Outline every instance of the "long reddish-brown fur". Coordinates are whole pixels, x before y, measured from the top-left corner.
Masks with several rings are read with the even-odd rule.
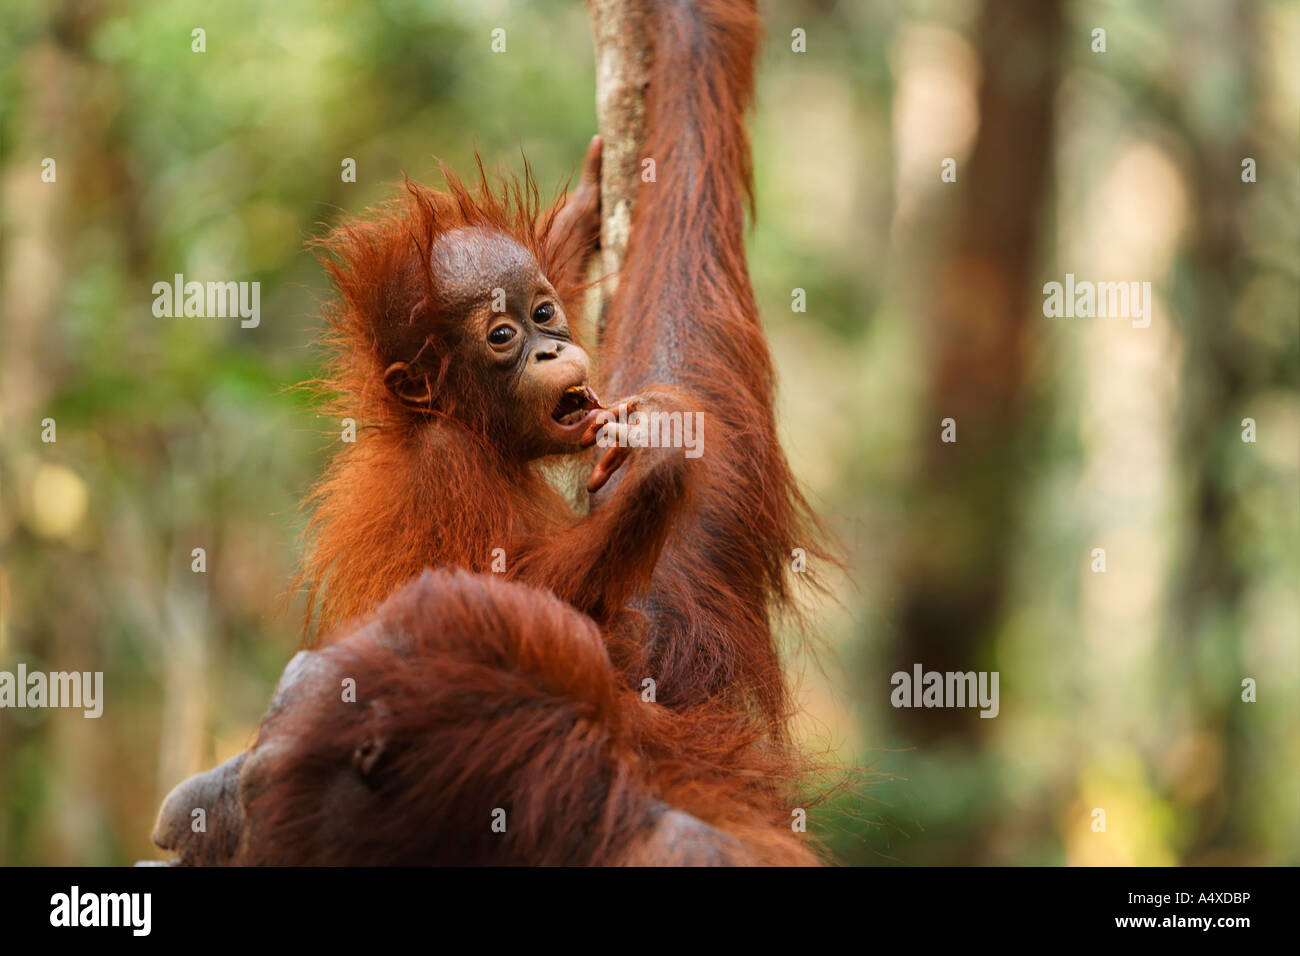
[[[387,600],[373,616],[329,642],[300,686],[289,686],[264,722],[261,739],[242,767],[247,832],[232,862],[286,865],[425,864],[808,864],[817,859],[787,824],[792,810],[776,798],[771,756],[760,721],[741,727],[727,709],[705,703],[679,712],[646,702],[623,685],[611,664],[602,634],[592,621],[547,593],[486,575],[428,571]],[[378,755],[362,786],[347,774],[353,755],[371,749]],[[359,690],[355,701],[342,699],[337,687],[346,675]],[[492,829],[493,813],[504,813],[502,829]]]
[[[485,225],[527,245],[572,311],[586,253],[554,210],[541,214],[531,178],[498,199],[481,176],[475,191],[450,176],[445,194],[411,184],[395,205],[337,230],[324,242],[340,294],[329,314],[339,410],[364,426],[357,444],[338,455],[314,496],[313,540],[302,570],[324,630],[369,613],[427,567],[457,568],[480,575],[426,576],[372,619],[415,645],[400,654],[368,628],[337,631],[322,653],[376,686],[392,710],[386,732],[407,755],[363,825],[318,851],[308,835],[323,822],[310,808],[328,767],[365,744],[354,718],[340,718],[329,695],[293,718],[287,762],[257,801],[259,819],[274,821],[245,861],[400,862],[418,838],[415,859],[502,860],[483,825],[484,802],[509,800],[515,825],[506,859],[521,862],[709,862],[718,842],[693,830],[714,828],[740,844],[716,855],[718,862],[806,862],[813,857],[790,831],[789,785],[799,766],[785,732],[790,706],[773,625],[795,602],[787,567],[795,547],[817,554],[811,517],[777,440],[773,410],[774,375],[745,264],[743,233],[751,165],[743,118],[751,99],[758,26],[753,0],[669,0],[653,6],[654,47],[644,154],[656,160],[657,181],[640,187],[626,262],[601,345],[601,393],[607,400],[655,389],[705,414],[705,454],[695,462],[636,451],[583,516],[547,481],[541,466],[507,454],[510,435],[494,434],[484,394],[456,363],[424,354],[430,387],[441,399],[423,415],[402,404],[382,385],[387,362],[423,356],[438,316],[438,280],[428,265],[434,240],[458,228]],[[533,588],[511,587],[489,575],[497,547],[506,553],[506,575]],[[637,690],[647,676],[655,681],[658,704],[643,702]]]
[[[554,532],[572,515],[572,506],[532,467],[503,456],[496,450],[509,436],[490,436],[477,383],[456,379],[461,371],[440,355],[441,393],[448,397],[433,421],[417,419],[383,384],[388,352],[397,347],[407,358],[420,355],[429,332],[426,322],[438,320],[437,282],[430,265],[430,250],[438,237],[461,228],[483,226],[509,234],[529,248],[565,303],[580,302],[582,248],[555,232],[557,209],[541,215],[531,175],[500,197],[491,190],[480,165],[477,191],[446,171],[447,193],[408,182],[403,196],[365,218],[344,223],[319,243],[339,293],[326,312],[329,328],[324,341],[332,356],[327,377],[317,385],[334,396],[331,407],[340,420],[350,416],[362,427],[358,441],[337,456],[309,500],[316,508],[308,530],[313,537],[299,578],[309,590],[309,616],[315,607],[321,631],[368,611],[425,567],[444,565],[488,571],[495,548],[508,548],[530,532]]]
[[[497,453],[498,442],[448,416],[436,425],[417,423],[382,385],[382,340],[403,333],[420,298],[436,299],[436,278],[429,274],[428,250],[436,236],[467,225],[490,225],[527,243],[572,310],[577,304],[576,247],[550,234],[555,215],[540,217],[531,182],[504,200],[494,196],[480,174],[480,190],[472,193],[452,176],[447,194],[409,185],[406,201],[370,220],[344,226],[325,242],[341,295],[330,315],[335,366],[331,383],[344,398],[339,410],[370,426],[357,445],[341,453],[313,497],[317,505],[303,576],[320,605],[322,628],[368,610],[424,567],[448,565],[487,572],[497,547],[505,550],[508,574],[555,588],[606,624],[632,599],[642,614],[626,615],[611,637],[619,664],[639,676],[654,676],[665,701],[683,703],[724,695],[758,709],[779,733],[790,705],[773,633],[773,614],[794,602],[787,570],[795,547],[817,554],[809,514],[775,435],[772,365],[749,282],[743,248],[745,200],[750,188],[750,159],[743,119],[751,98],[758,23],[748,0],[707,0],[657,4],[645,154],[657,161],[658,181],[641,186],[627,259],[601,344],[601,395],[618,397],[664,383],[681,387],[705,415],[705,454],[694,463],[693,503],[679,523],[684,533],[669,542],[670,512],[645,516],[656,526],[601,521],[624,482],[617,476],[584,521],[532,463],[522,465]],[[444,389],[471,410],[479,392],[467,381]],[[579,527],[560,548],[530,546]],[[574,549],[597,549],[586,561],[575,559]],[[607,547],[615,529],[622,538],[617,549]]]
[[[788,572],[797,547],[814,560],[822,555],[817,527],[777,439],[774,416],[774,374],[747,271],[743,235],[747,199],[752,201],[751,159],[744,121],[753,93],[753,69],[759,33],[755,4],[741,0],[670,0],[654,5],[655,35],[643,154],[655,160],[658,180],[641,184],[633,218],[630,248],[602,346],[603,389],[613,394],[635,392],[652,382],[671,382],[697,396],[706,412],[706,448],[696,486],[696,508],[683,523],[684,535],[667,545],[641,604],[650,616],[649,632],[637,637],[638,666],[658,677],[665,702],[684,703],[735,694],[757,707],[779,735],[791,705],[773,633],[774,616],[794,610],[797,595]]]

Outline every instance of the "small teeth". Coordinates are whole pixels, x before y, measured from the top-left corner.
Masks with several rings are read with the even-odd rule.
[[[593,411],[602,408],[593,390],[587,384],[572,385],[564,390],[560,405],[571,404],[577,404],[572,410],[554,418],[557,423],[563,426],[575,425]]]
[[[588,385],[583,384],[571,386],[565,390],[565,395],[569,394],[578,395],[588,402],[595,408],[600,408],[602,407],[596,394]]]

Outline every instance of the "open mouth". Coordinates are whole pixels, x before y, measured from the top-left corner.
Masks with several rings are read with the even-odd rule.
[[[581,422],[592,412],[602,407],[594,391],[585,384],[571,386],[564,391],[551,415],[552,420],[563,427],[571,427]]]

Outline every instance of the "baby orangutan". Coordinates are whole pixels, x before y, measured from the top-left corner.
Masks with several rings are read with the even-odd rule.
[[[584,270],[599,228],[599,138],[589,148],[578,191],[546,214],[538,214],[536,189],[528,179],[497,197],[482,176],[474,193],[449,173],[447,193],[408,183],[404,198],[372,218],[344,225],[321,243],[340,293],[329,314],[334,376],[325,384],[340,396],[338,417],[354,416],[369,428],[335,460],[314,496],[317,506],[303,576],[320,611],[322,631],[343,619],[365,613],[427,567],[449,566],[501,573],[546,588],[606,625],[647,581],[686,497],[688,464],[679,448],[630,449],[628,416],[635,411],[682,411],[689,401],[679,389],[656,386],[602,408],[590,383],[590,360],[580,342],[574,309],[584,288]],[[628,472],[599,509],[583,517],[545,478],[537,465],[548,456],[574,454],[597,443],[607,446],[591,474],[587,490],[599,490],[619,468]]]

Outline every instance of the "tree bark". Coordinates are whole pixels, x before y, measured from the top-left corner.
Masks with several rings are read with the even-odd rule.
[[[596,68],[596,97],[598,128],[602,139],[601,195],[602,199],[601,258],[602,274],[610,278],[602,284],[598,327],[603,330],[605,314],[616,287],[617,275],[625,259],[639,177],[639,164],[644,139],[645,97],[649,84],[649,0],[586,0],[592,22]]]

